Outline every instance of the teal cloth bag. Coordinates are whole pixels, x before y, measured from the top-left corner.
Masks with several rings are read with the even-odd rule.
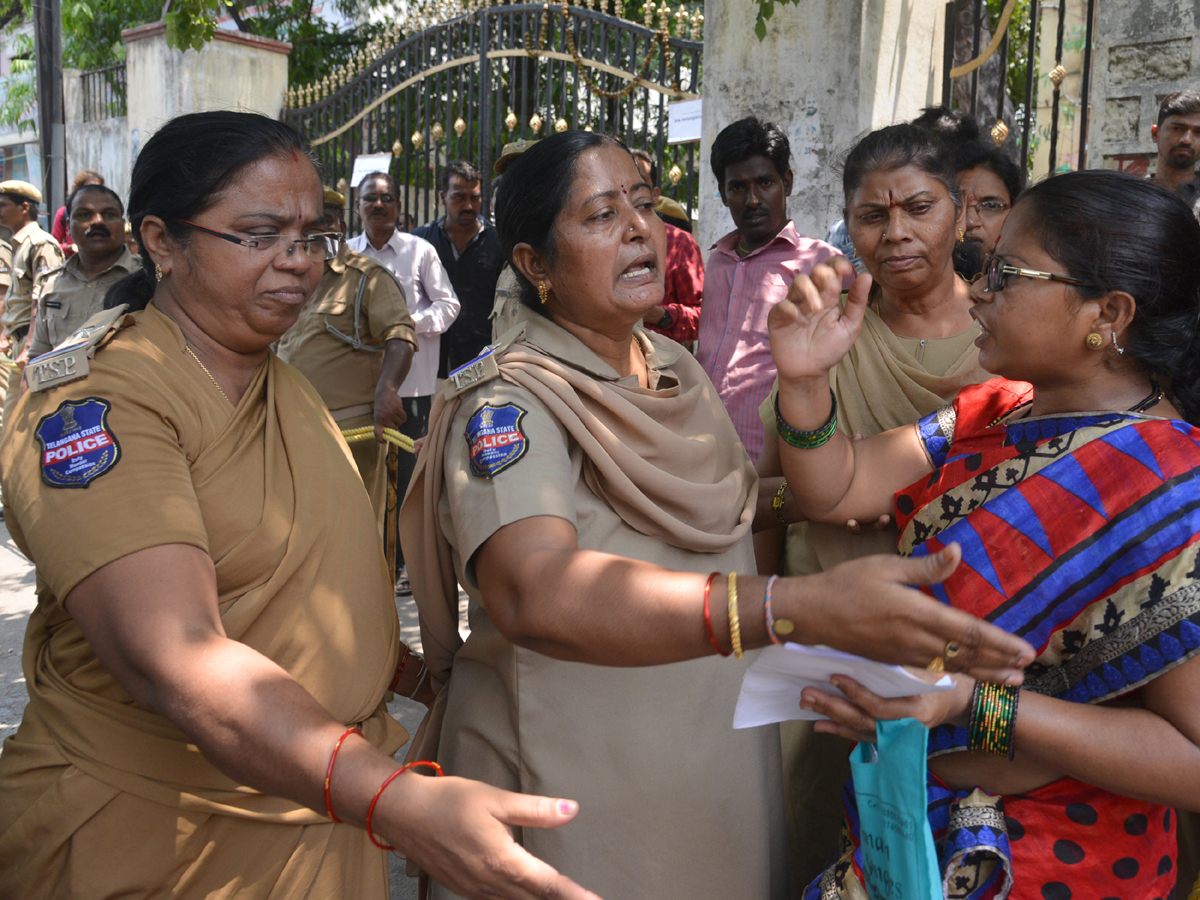
[[[875,900],[944,900],[934,841],[927,815],[926,771],[927,763],[928,729],[918,720],[907,718],[893,721],[876,721],[877,743],[859,743],[851,754],[850,760],[860,826],[862,865],[868,895]]]

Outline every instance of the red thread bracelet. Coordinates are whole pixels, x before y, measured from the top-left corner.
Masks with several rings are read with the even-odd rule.
[[[411,769],[418,766],[428,766],[435,770],[437,777],[444,777],[444,772],[438,763],[430,761],[419,760],[404,765],[389,775],[377,790],[369,806],[365,822],[365,826],[369,839],[376,847],[388,851],[395,850],[394,846],[380,843],[375,837],[372,830],[372,817],[378,801],[383,792],[398,776]]]
[[[731,653],[724,652],[716,640],[711,620],[710,596],[712,584],[720,572],[713,572],[708,578],[705,584],[703,595],[703,611],[704,621],[708,638],[711,644],[718,654],[723,657],[727,657]]]
[[[394,693],[399,683],[408,660],[411,654],[411,646],[406,645],[404,654],[399,663],[393,679],[388,689],[389,692]]]
[[[324,783],[324,793],[328,817],[335,823],[342,822],[334,813],[331,805],[330,786],[336,758],[345,739],[352,733],[356,733],[362,736],[361,730],[356,727],[351,727],[344,732],[337,741],[329,762]]]

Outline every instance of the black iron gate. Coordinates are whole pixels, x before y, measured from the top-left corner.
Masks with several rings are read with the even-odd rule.
[[[997,143],[1026,164],[1032,177],[1087,167],[1088,108],[1091,73],[1096,0],[1007,0],[1000,9],[994,0],[952,0],[946,6],[942,104],[972,113]],[[1018,33],[1024,38],[1018,42],[1011,39]]]
[[[400,186],[402,208],[422,224],[440,215],[437,197],[441,168],[452,159],[467,159],[483,171],[484,213],[490,209],[492,165],[507,142],[535,139],[572,128],[614,134],[632,147],[643,147],[658,160],[662,191],[693,214],[698,192],[695,143],[667,145],[668,103],[699,97],[702,47],[699,37],[702,16],[678,12],[647,13],[647,27],[592,9],[573,7],[563,4],[514,4],[473,10],[403,39],[380,41],[346,68],[313,85],[289,90],[282,118],[310,139],[329,179],[335,183],[348,181],[358,155],[391,151],[391,171]]]

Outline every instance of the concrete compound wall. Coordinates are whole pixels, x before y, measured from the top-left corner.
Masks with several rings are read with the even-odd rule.
[[[127,48],[128,116],[134,152],[168,119],[185,113],[221,109],[253,111],[278,119],[287,83],[287,56],[291,49],[290,44],[237,32],[218,30],[213,40],[200,51],[171,49],[166,43],[165,24],[158,22],[125,31],[122,35]]]
[[[287,82],[287,60],[291,44],[221,29],[201,51],[178,51],[167,46],[165,24],[157,22],[126,31],[122,36],[126,44],[127,116],[84,123],[81,79],[78,70],[64,71],[64,97],[67,115],[67,150],[69,178],[82,168],[97,169],[122,197],[127,199],[130,173],[139,148],[166,120],[185,113],[219,109],[254,111],[278,119]]]
[[[712,142],[723,127],[750,114],[783,127],[790,139],[795,183],[788,210],[801,234],[823,238],[829,224],[841,217],[842,199],[838,163],[859,136],[874,128],[915,117],[923,107],[940,102],[945,0],[804,0],[799,6],[777,5],[762,43],[754,35],[755,4],[741,0],[707,0],[705,7],[704,107],[698,240],[704,251],[733,225],[720,199],[708,161]]]
[[[1101,166],[1143,173],[1156,167],[1156,149],[1150,138],[1150,128],[1156,121],[1161,99],[1175,90],[1200,88],[1200,3],[1188,0],[1110,0],[1097,5],[1095,53],[1093,69],[1091,116],[1089,131],[1089,166]]]
[[[72,179],[77,172],[83,169],[90,169],[100,173],[108,186],[112,188],[124,199],[128,198],[129,179],[133,160],[127,116],[88,122],[83,121],[83,104],[81,70],[65,69],[63,78],[66,121],[66,144],[68,179]]]

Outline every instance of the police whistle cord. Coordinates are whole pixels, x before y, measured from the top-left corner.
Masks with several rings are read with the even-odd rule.
[[[385,440],[410,453],[415,453],[414,440],[394,429],[385,427],[383,431]],[[352,443],[375,439],[375,431],[373,426],[365,426],[356,428],[342,430],[341,433],[348,443]]]

